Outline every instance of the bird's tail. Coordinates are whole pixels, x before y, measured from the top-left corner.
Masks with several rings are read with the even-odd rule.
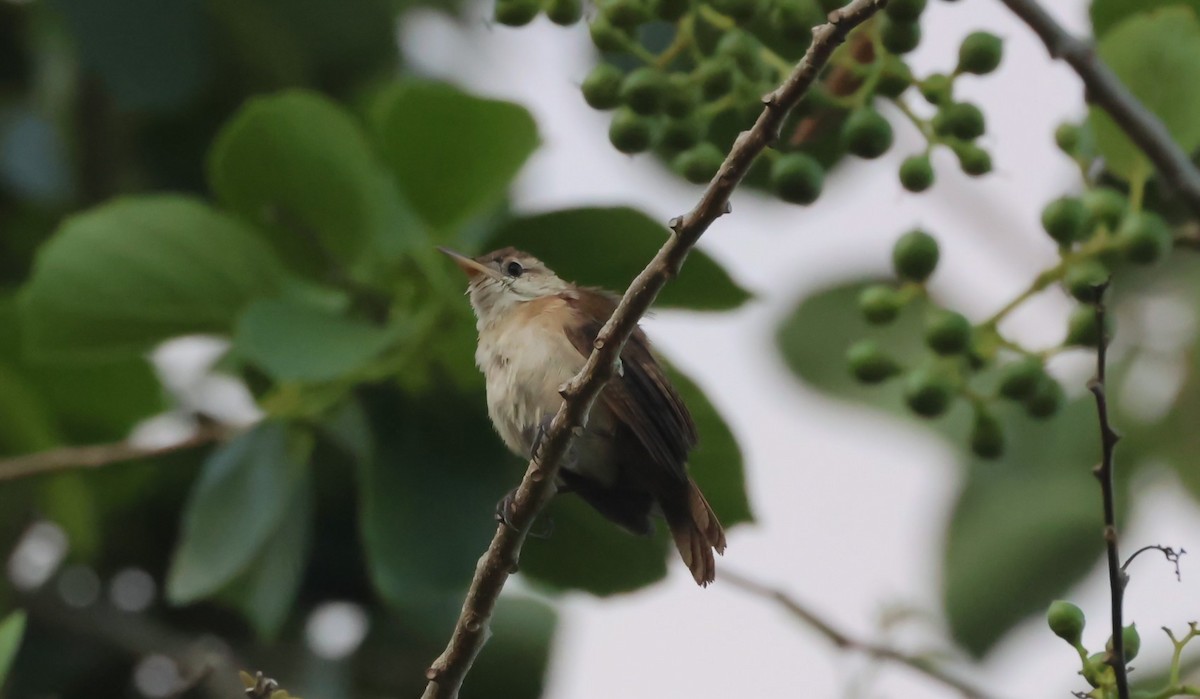
[[[715,580],[715,564],[713,551],[723,555],[726,544],[725,533],[714,512],[695,483],[689,479],[682,497],[661,500],[663,512],[676,546],[684,562],[690,570],[697,584],[703,587]]]

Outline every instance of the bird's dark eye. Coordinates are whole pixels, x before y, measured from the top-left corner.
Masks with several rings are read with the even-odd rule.
[[[519,277],[523,273],[524,269],[520,263],[514,260],[509,262],[506,267],[507,275],[514,277]]]

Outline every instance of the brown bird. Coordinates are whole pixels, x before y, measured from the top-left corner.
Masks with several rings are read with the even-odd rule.
[[[664,517],[682,558],[698,584],[705,586],[715,579],[714,551],[724,553],[725,534],[712,508],[686,470],[686,460],[698,437],[688,410],[656,360],[641,328],[634,331],[621,355],[621,370],[606,386],[592,410],[585,432],[576,438],[559,471],[558,492],[575,492],[604,516],[634,534],[648,535],[653,531],[652,514]],[[528,459],[563,402],[558,390],[582,369],[599,331],[615,310],[618,299],[608,292],[563,281],[532,255],[507,247],[473,259],[441,247],[469,277],[468,292],[476,317],[479,336],[475,362],[486,377],[488,412],[494,426],[511,452]],[[504,519],[512,493],[498,505],[498,514]]]

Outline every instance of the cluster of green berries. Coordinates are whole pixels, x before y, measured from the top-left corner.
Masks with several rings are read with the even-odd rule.
[[[1080,673],[1093,688],[1112,688],[1116,686],[1115,674],[1112,667],[1108,663],[1108,658],[1113,649],[1113,639],[1110,635],[1103,652],[1089,653],[1082,643],[1082,635],[1086,621],[1082,610],[1077,606],[1069,602],[1058,600],[1049,605],[1046,618],[1048,625],[1054,634],[1068,643],[1078,652],[1082,666]],[[1122,629],[1122,644],[1126,663],[1136,658],[1140,650],[1141,640],[1135,624],[1130,624]]]
[[[878,384],[903,374],[904,400],[910,411],[923,418],[936,418],[946,413],[958,397],[970,401],[974,417],[969,440],[971,451],[981,458],[996,459],[1004,453],[1003,427],[989,406],[989,400],[969,386],[971,377],[995,364],[999,337],[991,324],[975,325],[960,312],[932,306],[924,318],[923,340],[931,355],[922,365],[907,371],[877,341],[868,339],[857,342],[848,350],[847,359],[852,375],[863,384]],[[894,322],[909,302],[925,297],[924,286],[939,262],[940,252],[936,240],[923,230],[913,230],[901,236],[893,246],[892,263],[900,284],[877,284],[865,287],[859,295],[859,309],[865,320],[875,326]],[[1056,414],[1065,400],[1062,385],[1048,374],[1040,357],[1029,355],[1011,360],[996,368],[996,398],[1017,402],[1031,418],[1044,419]]]
[[[912,192],[924,192],[934,183],[934,173],[930,158],[931,150],[938,145],[948,147],[955,155],[962,171],[971,176],[981,176],[992,171],[991,155],[976,142],[986,131],[985,116],[978,106],[969,102],[954,100],[954,87],[956,80],[964,74],[985,75],[994,71],[1001,63],[1003,43],[999,36],[979,30],[968,35],[960,45],[957,65],[951,74],[934,73],[917,82],[921,96],[937,110],[931,120],[918,120],[928,142],[926,150],[904,159],[899,170],[899,178],[903,187]]]
[[[596,13],[587,20],[592,43],[607,57],[582,80],[581,91],[590,107],[612,112],[608,136],[616,150],[628,154],[654,152],[668,161],[677,173],[692,183],[705,184],[716,175],[737,132],[748,127],[762,111],[762,96],[777,87],[810,43],[812,29],[845,0],[596,0]],[[751,174],[751,184],[768,186],[782,201],[810,204],[821,194],[826,168],[843,153],[875,159],[890,149],[894,139],[891,123],[873,106],[878,98],[895,99],[915,84],[939,109],[938,115],[924,127],[931,144],[943,143],[956,151],[965,171],[978,175],[991,170],[990,156],[972,142],[983,133],[984,119],[976,106],[950,100],[953,79],[962,73],[987,74],[999,64],[1002,44],[997,37],[980,31],[964,40],[955,72],[917,81],[902,57],[920,42],[920,20],[928,0],[891,0],[884,12],[861,27],[833,61],[842,81],[827,78],[813,89],[787,125],[776,149],[769,152],[766,166]],[[496,0],[495,20],[518,27],[544,12],[554,23],[571,24],[581,20],[581,0]],[[920,192],[933,182],[928,152],[905,161],[901,176],[907,188]],[[802,136],[801,121],[814,128]]]

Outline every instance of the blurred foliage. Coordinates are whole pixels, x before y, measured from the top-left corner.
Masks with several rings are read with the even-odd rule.
[[[266,419],[221,444],[91,471],[20,480],[0,487],[0,551],[9,552],[36,520],[51,520],[66,534],[66,561],[107,579],[126,566],[144,569],[164,588],[162,602],[114,624],[107,602],[71,609],[61,599],[72,582],[58,576],[37,592],[0,586],[0,608],[26,607],[29,629],[8,684],[13,695],[91,696],[131,694],[132,667],[145,655],[162,651],[186,663],[197,638],[212,633],[301,696],[402,695],[420,692],[425,668],[447,639],[476,562],[494,530],[494,503],[519,480],[520,462],[505,451],[486,418],[482,381],[472,362],[475,331],[460,272],[433,250],[441,242],[472,253],[511,244],[526,246],[569,278],[622,290],[665,238],[666,227],[630,209],[579,209],[514,219],[505,200],[511,181],[540,142],[536,125],[525,108],[406,75],[394,38],[399,1],[127,0],[101,5],[73,0],[0,6],[0,35],[7,58],[0,73],[0,143],[20,143],[0,161],[0,456],[120,439],[141,421],[167,410],[188,418],[192,399],[165,391],[145,355],[163,341],[187,334],[215,334],[230,343],[216,367],[249,387]],[[621,532],[569,495],[549,514],[555,533],[529,542],[523,574],[546,596],[561,590],[629,591],[660,580],[675,557],[663,538],[637,539]],[[464,696],[538,697],[558,616],[545,599],[506,594],[496,612],[495,636],[464,689]],[[686,377],[676,375],[703,435],[693,469],[727,526],[750,520],[738,445],[714,407]],[[351,601],[367,611],[369,633],[353,658],[332,662],[355,670],[340,687],[314,683],[304,621],[316,606],[331,599]],[[714,261],[698,251],[665,301],[678,308],[733,309],[749,298]],[[0,667],[15,653],[19,615],[0,625]]]
[[[419,693],[425,668],[446,640],[477,558],[494,529],[493,506],[518,480],[520,461],[506,454],[485,417],[482,379],[473,365],[474,326],[458,271],[433,251],[437,243],[474,253],[510,244],[526,248],[570,280],[621,290],[668,235],[663,224],[627,208],[578,208],[520,217],[509,213],[505,193],[541,140],[527,109],[410,76],[396,42],[398,17],[411,0],[47,0],[0,7],[0,456],[120,439],[142,420],[166,411],[206,420],[161,385],[145,354],[166,339],[205,332],[230,342],[217,367],[247,385],[266,419],[222,444],[103,469],[25,479],[0,487],[0,551],[10,552],[35,521],[53,520],[66,535],[65,562],[97,573],[101,585],[127,566],[147,570],[165,590],[164,604],[114,618],[107,602],[68,608],[61,576],[35,592],[0,585],[0,609],[25,608],[0,620],[0,679],[20,648],[7,684],[13,696],[129,695],[135,663],[152,651],[188,656],[198,638],[216,635],[235,652],[305,696],[406,695]],[[656,149],[689,181],[707,180],[722,150],[761,109],[760,98],[809,42],[809,27],[833,2],[691,3],[610,0],[591,18],[593,41],[608,55],[582,91],[598,110],[619,107],[610,136],[625,151]],[[962,459],[964,482],[947,529],[943,571],[943,605],[956,640],[975,656],[985,653],[1014,625],[1076,582],[1096,560],[1096,500],[1088,471],[1097,450],[1090,403],[1079,398],[1041,425],[1007,406],[993,416],[1010,441],[999,460]],[[906,189],[922,192],[934,182],[928,153],[945,146],[969,175],[990,171],[990,156],[973,142],[985,132],[983,112],[953,98],[956,79],[993,71],[1003,54],[998,37],[976,31],[963,42],[954,70],[916,77],[901,58],[919,42],[923,2],[893,2],[891,10],[855,35],[786,129],[788,155],[771,152],[750,178],[789,202],[810,203],[821,192],[824,171],[848,152],[874,158],[892,145],[891,125],[872,105],[890,100],[926,139],[899,174]],[[677,562],[662,529],[650,539],[628,537],[570,496],[556,499],[542,522],[554,532],[525,546],[521,570],[537,597],[506,593],[499,603],[492,639],[463,690],[463,696],[538,697],[557,620],[550,598],[562,590],[611,595],[654,584]],[[822,390],[904,415],[906,395],[895,383],[864,390],[844,369],[845,350],[869,331],[904,370],[927,360],[923,327],[936,304],[910,284],[889,328],[868,327],[857,309],[861,281],[804,298],[778,331],[779,347],[796,375]],[[1197,4],[1192,0],[1096,0],[1091,9],[1100,51],[1187,147],[1196,145]],[[738,444],[720,415],[691,380],[673,373],[702,433],[691,468],[726,526],[751,520]],[[1193,456],[1200,355],[1191,348],[1187,383],[1167,417],[1132,434],[1119,453],[1125,474],[1149,456],[1164,458],[1200,498]],[[1169,211],[1169,195],[1103,115],[1092,114],[1067,151],[1083,165],[1105,155],[1105,179],[1138,206]],[[370,619],[366,639],[350,659],[316,660],[304,645],[309,612],[330,599],[354,602]],[[697,250],[662,299],[662,306],[713,311],[735,309],[750,298],[716,262]],[[502,0],[509,24],[545,11],[558,23],[579,21],[579,3]],[[951,435],[978,428],[977,404],[962,392],[934,427]],[[937,113],[928,119],[908,112],[917,92]],[[990,392],[1000,378],[984,365],[975,386]]]

